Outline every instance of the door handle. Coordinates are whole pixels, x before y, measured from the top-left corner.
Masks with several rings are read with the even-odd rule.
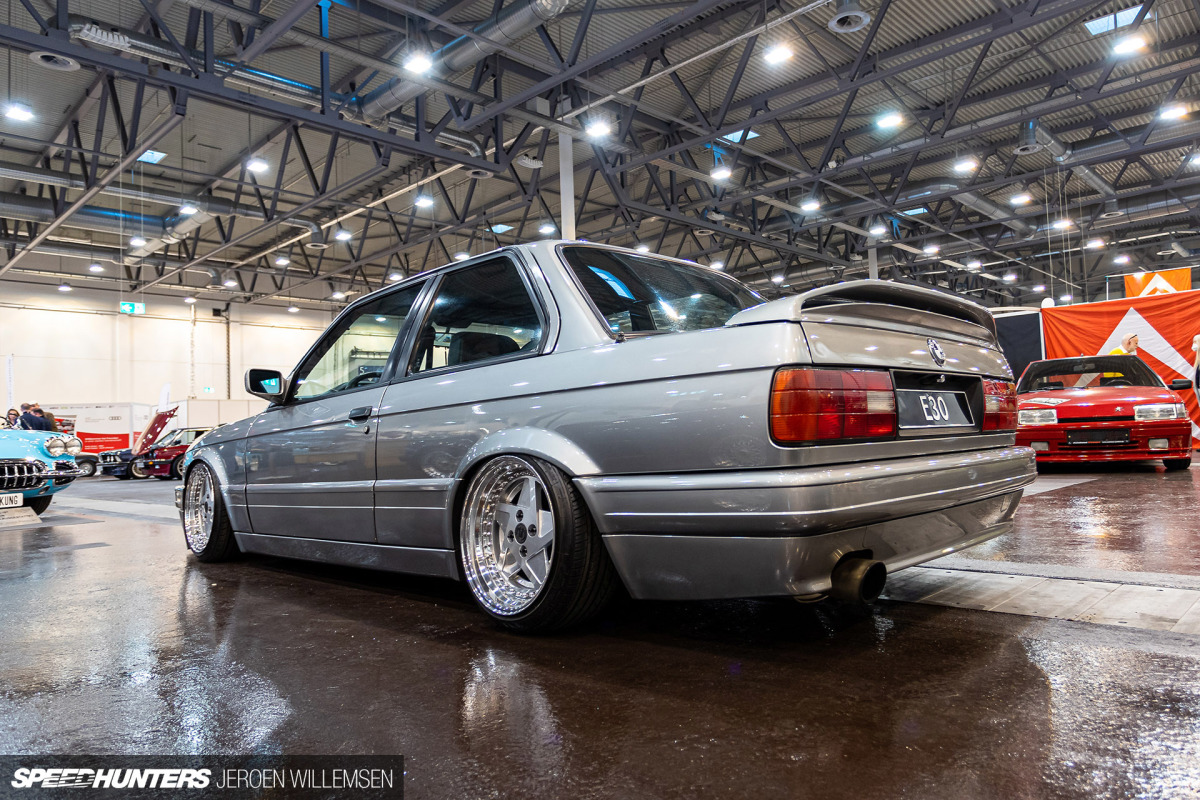
[[[353,421],[360,421],[369,418],[373,411],[373,406],[363,406],[352,409],[348,414],[348,418]]]

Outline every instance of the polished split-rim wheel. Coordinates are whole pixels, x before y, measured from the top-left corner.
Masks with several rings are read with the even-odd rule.
[[[211,474],[208,469],[201,466],[192,471],[189,476],[184,494],[184,530],[189,549],[197,553],[203,552],[207,547],[213,532],[213,527],[216,514],[216,491]]]
[[[463,562],[467,582],[479,602],[497,616],[519,615],[532,606],[546,585],[555,559],[555,514],[547,487],[533,466],[522,458],[503,456],[488,463],[473,481],[463,511]]]

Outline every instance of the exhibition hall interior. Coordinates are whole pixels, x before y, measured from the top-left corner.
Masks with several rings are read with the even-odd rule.
[[[5,0],[0,34],[0,650],[0,796],[34,796],[75,786],[122,797],[451,798],[1200,798],[1200,369],[1200,3],[1168,0]]]

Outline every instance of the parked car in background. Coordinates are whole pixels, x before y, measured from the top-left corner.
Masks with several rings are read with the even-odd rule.
[[[780,595],[871,602],[888,574],[1008,532],[1023,489],[1037,476],[1032,450],[1015,446],[1016,389],[988,310],[964,298],[911,285],[880,281],[847,282],[768,302],[729,276],[692,263],[591,244],[542,242],[512,247],[431,271],[365,296],[344,309],[288,378],[274,370],[249,370],[247,391],[272,402],[267,411],[207,433],[184,457],[185,484],[175,492],[188,548],[202,561],[221,561],[243,551],[464,579],[480,607],[507,628],[538,632],[573,625],[597,612],[621,582],[635,598],[700,599]]]
[[[80,477],[91,477],[98,474],[100,458],[99,454],[82,452],[75,456],[75,461],[81,472]]]
[[[165,480],[182,478],[180,468],[184,454],[197,438],[208,432],[210,427],[176,429],[166,434],[162,439],[150,446],[146,452],[136,458],[133,467],[149,476]]]
[[[83,451],[79,438],[46,432],[5,429],[0,431],[0,509],[25,506],[40,515],[50,506],[53,495],[69,486],[81,473],[72,456]]]
[[[1191,465],[1192,424],[1182,398],[1176,392],[1192,388],[1190,380],[1174,380],[1169,387],[1136,355],[1108,355],[1044,360],[1031,363],[1022,375],[1018,387],[1019,400],[1017,443],[1034,448],[1038,463],[1062,463],[1161,460],[1168,470],[1186,469]]]
[[[122,480],[133,479],[142,479],[149,476],[144,461],[140,459],[159,438],[169,421],[177,414],[178,406],[174,408],[158,411],[149,421],[146,427],[133,443],[134,447],[107,451],[100,454],[100,465],[102,473]]]

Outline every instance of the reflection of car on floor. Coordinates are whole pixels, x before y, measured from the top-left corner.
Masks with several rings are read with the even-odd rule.
[[[174,430],[167,434],[159,441],[155,443],[142,455],[136,459],[135,467],[146,474],[164,480],[181,478],[180,466],[185,452],[201,435],[208,432],[209,428],[184,428]]]
[[[1027,367],[1018,384],[1019,405],[1017,443],[1034,448],[1039,463],[1127,461],[1161,459],[1168,470],[1187,469],[1191,462],[1191,422],[1182,398],[1175,392],[1191,389],[1192,381],[1175,379],[1169,388],[1141,359],[1131,354],[1057,359],[1034,362]]]
[[[244,551],[465,579],[478,604],[504,626],[545,631],[574,624],[597,612],[621,583],[637,598],[682,600],[775,595],[872,601],[887,574],[991,538],[1008,530],[1023,488],[1036,478],[1033,453],[1014,445],[1016,392],[988,310],[957,296],[879,280],[848,282],[769,302],[722,273],[685,262],[606,246],[543,242],[514,247],[428,272],[359,299],[342,312],[287,379],[275,370],[250,370],[246,389],[273,403],[264,413],[208,432],[184,457],[185,484],[176,493],[188,546],[202,561],[219,561]]]
[[[34,431],[0,430],[0,509],[27,506],[40,515],[47,509],[54,494],[64,489],[81,474],[72,455],[82,452],[82,445],[79,439],[73,436]]]

